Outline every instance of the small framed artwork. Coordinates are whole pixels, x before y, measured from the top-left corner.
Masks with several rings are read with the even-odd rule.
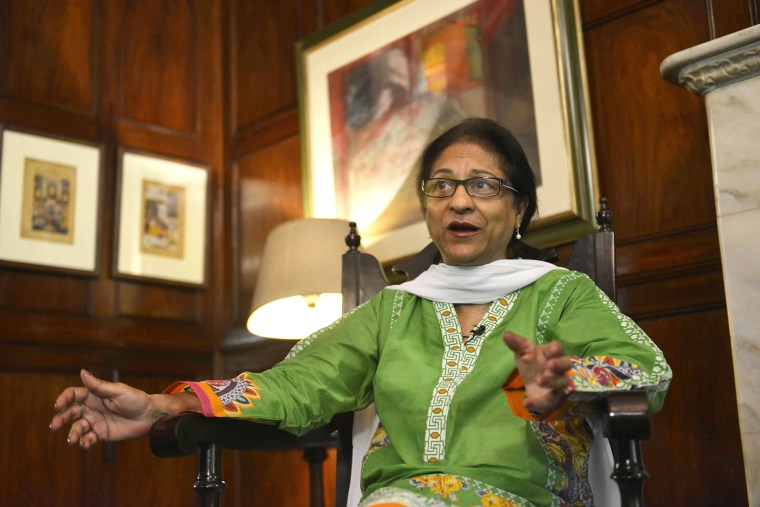
[[[157,281],[193,285],[206,285],[208,174],[207,168],[165,158],[133,152],[122,152],[119,184],[118,241],[115,271],[117,276],[136,277]]]
[[[542,247],[569,242],[593,230],[596,180],[588,103],[586,96],[577,0],[384,0],[301,41],[297,47],[304,165],[304,203],[307,216],[348,219],[357,222],[368,250],[387,263],[415,254],[429,242],[416,193],[415,176],[419,158],[426,145],[445,130],[466,117],[489,117],[506,126],[522,144],[538,182],[539,213],[525,237],[530,244]]]
[[[0,169],[0,261],[17,264],[64,270],[84,274],[95,274],[97,270],[97,235],[99,192],[101,167],[101,148],[95,145],[11,130],[2,130],[2,153]]]

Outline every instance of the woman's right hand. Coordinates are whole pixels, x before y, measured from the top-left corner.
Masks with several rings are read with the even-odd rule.
[[[67,439],[68,443],[88,449],[99,441],[116,441],[139,437],[148,433],[153,423],[158,419],[169,415],[166,411],[166,395],[151,395],[122,383],[113,383],[99,379],[85,370],[81,370],[82,387],[67,387],[57,398],[54,406],[56,413],[50,425],[51,430],[55,431],[71,423]]]

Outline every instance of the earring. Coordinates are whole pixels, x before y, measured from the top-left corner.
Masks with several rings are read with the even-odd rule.
[[[519,230],[519,226],[518,228],[515,228],[516,235],[516,239],[520,240],[522,236],[521,235]]]

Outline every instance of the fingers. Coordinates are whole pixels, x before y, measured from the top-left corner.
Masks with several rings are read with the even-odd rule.
[[[86,388],[76,387],[70,387],[63,391],[56,400],[53,408],[58,412],[53,418],[50,425],[50,429],[54,431],[59,429],[69,422],[75,420],[82,415],[84,407],[83,403],[86,399],[88,394]]]
[[[539,386],[556,392],[562,394],[569,385],[568,379],[563,375],[543,375],[538,381]]]
[[[565,356],[561,356],[550,360],[547,364],[547,369],[553,373],[559,375],[563,375],[572,367],[572,362],[569,357]]]
[[[53,409],[61,411],[64,410],[75,403],[86,401],[88,390],[83,387],[69,387],[64,390],[56,399]]]
[[[517,355],[524,355],[536,347],[533,341],[508,331],[503,334],[503,342]]]
[[[110,398],[120,394],[119,387],[121,384],[105,381],[96,377],[88,371],[83,368],[80,373],[80,376],[85,387],[91,392],[102,398]]]
[[[67,442],[71,445],[79,445],[84,448],[88,448],[98,440],[97,436],[93,431],[92,422],[86,416],[88,410],[83,403],[75,402],[68,406],[59,410],[58,414],[55,415],[50,425],[51,430],[55,431],[69,423],[71,424],[67,438]]]
[[[538,380],[538,384],[542,387],[557,391],[563,392],[569,385],[569,381],[565,374],[571,368],[571,362],[569,357],[563,356],[562,357],[554,358],[548,361],[542,374]]]
[[[91,422],[85,417],[82,418],[73,423],[70,430],[66,441],[71,445],[78,445],[84,449],[88,449],[94,445],[100,440]]]
[[[547,359],[562,357],[563,351],[563,347],[560,342],[554,341],[541,345],[536,345],[532,340],[508,331],[503,334],[503,341],[516,355],[525,355],[534,351],[539,352]]]
[[[556,341],[553,341],[546,344],[538,346],[537,347],[544,355],[544,357],[548,359],[553,358],[558,358],[562,356],[563,352],[563,347],[561,343]]]
[[[90,389],[86,386],[82,387],[68,387],[57,397],[54,404],[54,408],[57,412],[53,418],[50,425],[50,429],[55,431],[69,423],[82,418],[84,414],[85,404],[90,396]],[[89,382],[99,382],[96,378],[83,369],[80,374],[84,383],[87,377]]]

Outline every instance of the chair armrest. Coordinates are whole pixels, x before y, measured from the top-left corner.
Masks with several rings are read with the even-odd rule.
[[[201,444],[213,443],[222,448],[246,450],[278,450],[333,447],[337,445],[337,437],[333,426],[329,425],[316,429],[301,437],[292,434],[270,425],[244,420],[217,418],[209,418],[197,413],[188,413],[155,423],[150,431],[149,440],[152,452],[159,457],[172,457],[192,455]]]
[[[649,404],[646,392],[638,390],[605,393],[600,397],[601,411],[601,420],[604,436],[608,438],[614,459],[613,469],[610,477],[618,484],[622,507],[643,507],[643,483],[648,477],[642,458],[639,440],[650,438],[650,423]]]
[[[608,392],[602,398],[602,414],[604,426],[605,437],[612,439],[628,439],[641,440],[650,438],[650,425],[649,402],[645,391],[639,390]]]

